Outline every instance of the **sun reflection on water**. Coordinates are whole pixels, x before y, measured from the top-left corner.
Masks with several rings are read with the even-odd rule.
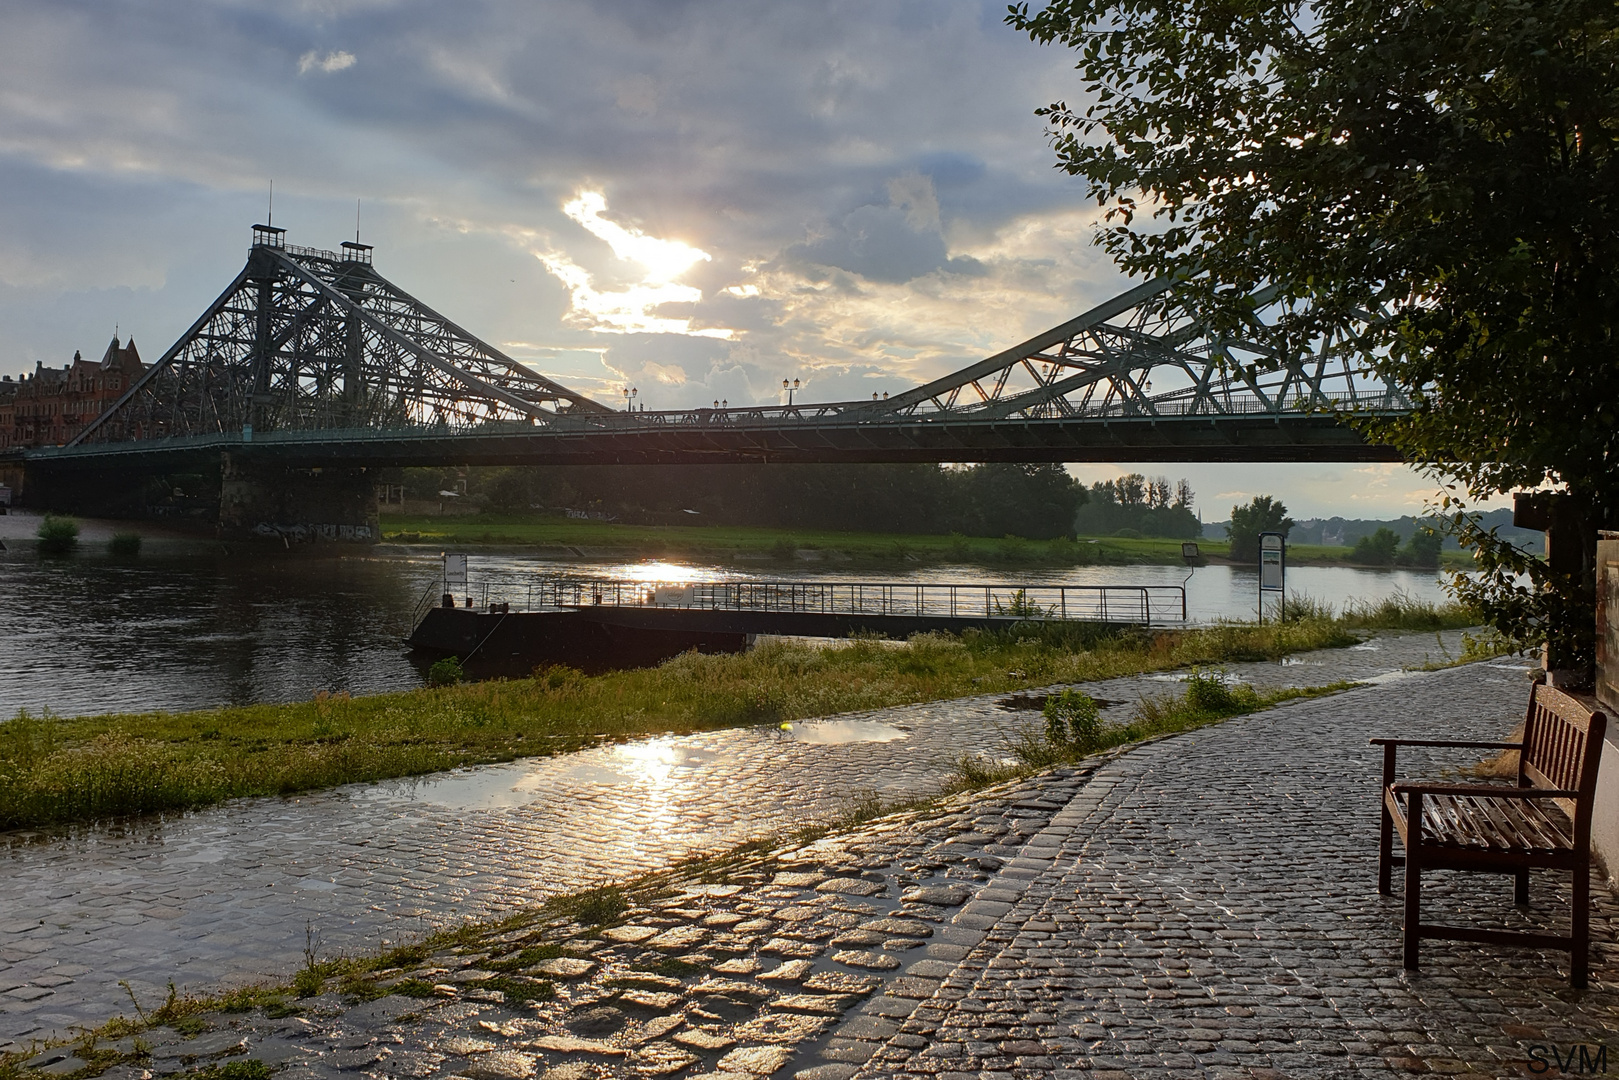
[[[609,577],[641,582],[676,583],[680,584],[723,580],[738,576],[734,574],[726,574],[716,569],[691,566],[659,560],[616,566],[608,570]]]

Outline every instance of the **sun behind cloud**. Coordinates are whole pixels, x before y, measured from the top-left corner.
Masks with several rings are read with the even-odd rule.
[[[733,340],[737,334],[732,329],[717,327],[693,328],[691,318],[674,318],[657,315],[656,308],[669,303],[699,303],[704,295],[696,287],[677,283],[676,279],[700,262],[712,260],[710,254],[686,243],[651,236],[607,219],[607,201],[600,192],[584,191],[561,207],[566,215],[609,246],[618,259],[639,264],[643,270],[642,281],[620,290],[597,290],[592,274],[556,249],[534,252],[543,265],[569,289],[571,298],[570,318],[599,333],[653,333]]]

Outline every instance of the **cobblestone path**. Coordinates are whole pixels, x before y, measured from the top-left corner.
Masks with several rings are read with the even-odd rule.
[[[891,796],[934,790],[962,752],[998,753],[1016,715],[983,698],[904,708],[801,726],[795,738],[756,729],[657,739],[423,780],[351,788],[300,799],[249,800],[193,814],[98,828],[6,835],[0,866],[0,1044],[102,1019],[129,1006],[122,979],[146,1002],[161,997],[168,980],[196,989],[286,975],[301,963],[307,925],[316,928],[327,951],[371,947],[456,921],[528,907],[547,894],[662,867],[693,852],[712,850],[834,810],[858,793],[877,790]],[[1432,635],[1414,635],[1308,656],[1303,664],[1235,665],[1234,672],[1264,686],[1375,677],[1443,655]],[[1167,687],[1162,678],[1097,683],[1096,694],[1121,703]],[[1460,637],[1451,633],[1441,647],[1454,655]]]
[[[1094,775],[1049,834],[1048,860],[980,944],[858,1076],[1328,1077],[1404,1075],[1416,1072],[1494,1076],[1536,1074],[1530,1052],[1538,1044],[1542,1063],[1585,1043],[1592,1058],[1619,1035],[1619,909],[1610,890],[1595,885],[1593,989],[1571,992],[1559,954],[1425,941],[1420,975],[1400,976],[1400,901],[1375,895],[1375,808],[1380,759],[1366,744],[1367,734],[1402,730],[1417,738],[1496,738],[1504,734],[1502,715],[1525,699],[1523,678],[1477,665],[1394,687],[1377,687],[1275,710],[1141,748]],[[1436,921],[1566,928],[1568,882],[1537,872],[1528,915],[1512,906],[1510,879],[1438,872],[1424,888],[1424,905]]]

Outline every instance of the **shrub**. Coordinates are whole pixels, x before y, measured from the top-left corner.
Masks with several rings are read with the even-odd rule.
[[[118,532],[112,538],[109,545],[109,551],[112,556],[122,558],[132,558],[138,556],[142,547],[143,539],[140,534],[132,532]]]
[[[441,687],[456,685],[464,680],[464,670],[458,657],[450,656],[437,661],[430,666],[426,678],[428,686]]]
[[[1046,722],[1046,732],[1048,740],[1065,748],[1084,749],[1095,746],[1100,740],[1103,726],[1097,702],[1087,694],[1073,689],[1067,689],[1046,699],[1042,712]]]
[[[1185,708],[1193,714],[1216,716],[1235,714],[1255,707],[1259,699],[1255,691],[1249,686],[1231,686],[1222,678],[1222,673],[1195,669],[1187,677],[1184,698]]]
[[[46,514],[37,531],[40,553],[58,555],[70,553],[78,546],[79,526],[75,518]]]
[[[587,677],[577,668],[559,664],[535,666],[530,677],[539,685],[549,690],[563,690],[573,688]]]

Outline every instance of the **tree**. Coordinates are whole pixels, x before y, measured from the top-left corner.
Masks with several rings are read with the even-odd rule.
[[[962,531],[984,535],[1016,535],[1031,539],[1049,539],[1072,535],[1075,513],[1086,500],[1087,489],[1071,476],[1062,465],[994,463],[976,466],[961,473],[966,504],[971,507],[973,518]]]
[[[1398,561],[1402,564],[1418,568],[1438,568],[1440,564],[1443,535],[1431,528],[1419,528],[1409,539],[1406,546],[1400,553]]]
[[[1613,336],[1619,297],[1619,8],[1596,0],[1194,0],[1055,0],[1035,15],[1020,3],[1007,21],[1036,40],[1075,48],[1088,105],[1047,107],[1060,166],[1089,180],[1104,214],[1098,240],[1122,268],[1135,275],[1183,274],[1176,300],[1213,330],[1290,356],[1324,340],[1351,346],[1415,398],[1418,410],[1408,420],[1361,422],[1446,485],[1442,504],[1485,574],[1461,590],[1503,633],[1524,645],[1548,638],[1561,650],[1589,658],[1593,629],[1591,569],[1564,575],[1467,522],[1465,505],[1493,494],[1550,484],[1567,493],[1586,533],[1619,517],[1619,372]],[[1248,298],[1261,287],[1271,290],[1262,308]],[[1516,588],[1518,573],[1529,575],[1534,591]]]
[[[1390,566],[1394,564],[1400,543],[1399,536],[1387,527],[1382,525],[1371,535],[1361,537],[1353,547],[1350,557],[1351,561],[1370,566]]]
[[[1235,562],[1257,562],[1259,555],[1259,535],[1264,532],[1279,532],[1285,536],[1295,524],[1286,514],[1285,505],[1269,496],[1256,496],[1247,507],[1233,505],[1228,532],[1230,545],[1229,556]]]

